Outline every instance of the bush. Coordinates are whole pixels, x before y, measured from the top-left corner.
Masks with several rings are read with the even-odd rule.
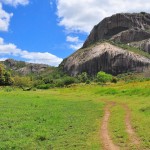
[[[113,83],[117,83],[118,79],[116,77],[112,77],[111,83],[112,82]]]
[[[68,85],[72,84],[76,82],[75,79],[76,78],[70,77],[65,77],[63,80],[64,85]]]
[[[79,81],[84,83],[88,80],[88,76],[86,72],[81,72],[83,73],[77,76],[79,77],[77,77]]]
[[[63,80],[59,79],[60,80],[56,80],[55,85],[55,87],[64,87],[64,83]]]
[[[90,80],[88,80],[87,79],[86,84],[90,84]]]
[[[97,73],[97,81],[103,83],[104,83],[108,82],[112,80],[112,75],[106,73],[102,71],[101,71]]]
[[[14,84],[13,83],[13,78],[12,80],[10,72],[5,70],[4,66],[1,64],[0,65],[0,85],[5,85],[5,86]]]
[[[14,79],[14,85],[20,87],[32,87],[33,86],[33,82],[32,82],[30,77],[23,77],[15,76]]]
[[[38,84],[37,89],[46,89],[53,88],[55,86],[52,84],[41,84],[43,85],[39,85]]]

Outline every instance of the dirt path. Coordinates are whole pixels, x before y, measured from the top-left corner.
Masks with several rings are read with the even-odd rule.
[[[116,145],[113,143],[113,141],[109,135],[108,126],[109,120],[111,113],[110,115],[110,110],[113,105],[116,105],[115,102],[108,102],[107,107],[106,105],[104,115],[101,128],[101,138],[104,149],[105,150],[119,150],[120,148]],[[125,119],[126,131],[128,134],[131,142],[136,148],[136,149],[140,150],[140,141],[138,137],[137,137],[133,127],[132,128],[131,121],[131,112],[129,108],[126,104],[118,104],[121,105],[124,109],[126,114]]]
[[[136,135],[136,134],[131,124],[131,117],[130,110],[127,105],[124,104],[122,105],[126,112],[125,122],[126,126],[126,130],[129,135],[130,141],[138,148],[139,148],[140,142],[140,141]]]
[[[119,147],[115,145],[114,144],[112,140],[109,135],[108,126],[109,119],[110,115],[110,107],[114,104],[108,104],[105,109],[105,112],[104,117],[102,122],[101,131],[101,138],[103,143],[104,149],[105,150],[119,150]]]

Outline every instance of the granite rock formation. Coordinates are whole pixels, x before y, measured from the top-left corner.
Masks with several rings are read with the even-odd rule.
[[[67,58],[63,61],[60,65],[64,72],[68,73],[69,75],[74,76],[83,72],[87,72],[90,75],[95,75],[97,72],[102,71],[115,75],[128,72],[142,72],[150,67],[150,54],[149,56],[150,50],[150,14],[142,12],[143,13],[135,13],[131,14],[127,13],[118,14],[108,17],[103,20],[97,25],[94,27],[87,39],[83,45],[83,47]],[[141,50],[147,55],[142,55],[139,53],[132,52],[122,48],[113,45],[109,42],[112,41],[115,43],[122,43],[138,48],[139,52]]]
[[[144,51],[150,54],[150,39],[145,39],[147,40],[144,40],[136,42],[132,42],[128,45],[130,45],[134,47],[138,48],[143,51]]]
[[[112,38],[112,37],[124,31],[127,31],[121,34],[120,35],[120,36],[122,35],[126,36],[127,41],[131,42],[130,41],[130,37],[129,35],[135,34],[138,38],[135,37],[135,35],[132,39],[132,43],[134,39],[135,41],[143,39],[142,40],[150,38],[150,14],[146,13],[132,13],[134,14],[126,13],[119,13],[121,14],[116,14],[110,17],[108,17],[103,20],[97,25],[94,27],[87,39],[83,45],[83,48],[87,47],[92,44],[99,41],[103,40],[107,40]],[[143,37],[139,37],[140,36],[138,35],[142,36]],[[128,31],[126,30],[130,30]]]
[[[106,42],[107,43],[102,43],[95,46],[84,49],[85,50],[81,49],[75,53],[65,60],[64,61],[61,65],[63,66],[64,71],[71,75],[71,76],[75,76],[83,72],[86,72],[91,75],[95,75],[98,71],[102,71],[101,70],[111,74],[115,75],[128,72],[142,72],[150,66],[150,59],[147,58],[135,53],[127,51],[123,49],[110,44]]]

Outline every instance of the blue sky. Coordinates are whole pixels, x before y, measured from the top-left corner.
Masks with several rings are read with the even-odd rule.
[[[149,0],[135,0],[133,3],[128,0],[123,1],[121,0],[80,0],[80,2],[76,0],[42,0],[44,1],[36,0],[0,0],[0,61],[9,58],[13,58],[18,60],[22,60],[30,62],[41,63],[45,63],[54,66],[58,66],[61,61],[65,58],[71,54],[76,50],[81,47],[94,25],[101,21],[105,17],[109,16],[115,13],[124,12],[137,12],[144,11],[149,12],[150,8]],[[131,8],[132,4],[135,6]]]

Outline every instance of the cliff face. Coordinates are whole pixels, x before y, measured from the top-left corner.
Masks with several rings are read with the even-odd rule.
[[[150,14],[144,13],[137,13],[131,14],[125,13],[127,14],[121,13],[123,14],[117,14],[110,17],[106,18],[99,23],[99,24],[94,27],[89,36],[85,42],[83,46],[83,48],[87,47],[92,44],[98,41],[106,39],[110,39],[112,38],[119,33],[120,33],[120,35],[121,42],[124,42],[124,40],[121,38],[125,37],[126,37],[127,41],[125,40],[125,42],[130,42],[142,40],[150,38]],[[130,39],[130,35],[135,36]],[[121,32],[122,32],[124,36],[122,37],[121,34],[122,36]],[[139,36],[140,34],[141,36],[141,37]],[[138,36],[138,38],[135,37]],[[122,31],[127,31],[125,32]]]
[[[83,72],[86,72],[91,75],[95,75],[97,72],[102,71],[116,75],[121,73],[132,72],[142,72],[147,69],[150,65],[150,54],[149,56],[150,50],[150,14],[144,13],[136,13],[132,14],[117,14],[110,17],[103,19],[99,24],[94,27],[87,39],[83,45],[83,47],[67,58],[62,62],[61,66],[65,72],[73,76],[74,76]],[[138,48],[137,52],[138,51],[144,51],[145,55],[144,56],[139,53],[131,52],[126,49],[120,48],[109,43],[108,40],[117,43],[122,43]]]
[[[102,71],[101,70],[111,74],[116,75],[122,73],[131,72],[142,72],[150,66],[150,59],[144,57],[138,54],[133,53],[117,47],[108,43],[102,43],[92,47],[90,47],[86,49],[82,49],[75,53],[67,59],[61,64],[63,66],[64,70],[64,71],[73,76],[75,76],[83,72],[86,72],[91,75],[95,75],[98,71]]]

